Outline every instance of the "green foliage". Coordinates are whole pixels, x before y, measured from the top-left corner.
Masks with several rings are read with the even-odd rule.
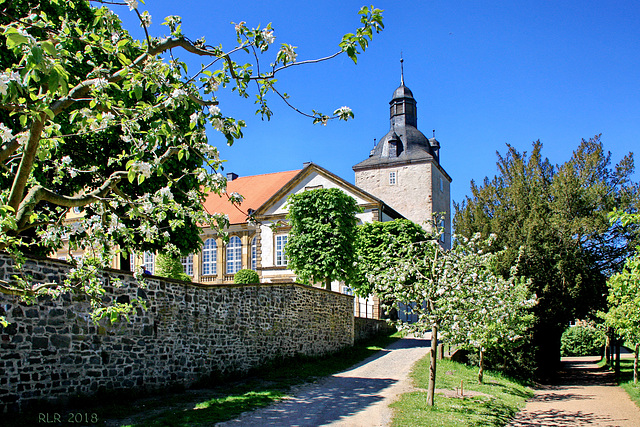
[[[606,339],[604,332],[596,328],[589,326],[573,326],[566,329],[561,338],[561,356],[582,356],[601,355]]]
[[[179,257],[169,254],[159,252],[155,258],[155,275],[157,276],[191,282],[191,277],[184,272],[184,268]]]
[[[234,284],[256,284],[260,283],[260,279],[258,274],[256,271],[248,269],[240,269],[234,276]]]
[[[606,313],[600,313],[607,325],[613,327],[623,339],[633,344],[640,343],[640,245],[633,255],[628,258],[621,272],[611,276],[607,282],[609,289],[608,297],[609,309]],[[625,226],[636,224],[640,224],[640,216],[614,211],[611,217],[613,223],[619,222]]]
[[[539,302],[533,311],[536,318],[530,347],[534,347],[538,373],[542,376],[548,375],[559,366],[560,340],[565,325],[575,318],[588,318],[604,306],[606,276],[619,269],[629,253],[628,245],[638,241],[638,228],[609,223],[607,215],[615,206],[623,210],[636,209],[639,198],[639,188],[632,180],[633,158],[630,153],[615,167],[611,166],[610,154],[605,152],[598,136],[587,141],[583,140],[568,162],[554,167],[542,154],[542,144],[536,141],[530,154],[519,152],[509,145],[506,157],[499,156],[498,163],[499,174],[492,179],[486,178],[481,186],[471,185],[472,195],[459,205],[455,205],[454,227],[457,233],[469,237],[479,232],[486,236],[494,232],[497,237],[493,250],[508,248],[500,255],[497,265],[502,274],[506,275],[516,259],[520,258],[518,274],[531,278],[530,290],[538,296]]]
[[[226,195],[226,180],[219,172],[222,161],[216,148],[208,144],[207,129],[222,134],[229,145],[241,137],[245,121],[222,115],[217,92],[224,89],[247,98],[255,86],[259,114],[271,117],[266,96],[278,95],[276,74],[293,66],[327,60],[343,54],[353,59],[360,52],[348,43],[356,43],[363,52],[374,33],[382,29],[381,10],[363,7],[359,15],[362,26],[335,54],[321,59],[297,62],[295,48],[283,42],[270,67],[260,67],[261,59],[276,39],[272,27],[250,28],[243,23],[235,25],[237,44],[225,50],[214,42],[193,41],[184,34],[180,16],[169,16],[164,23],[169,34],[153,38],[149,13],[138,11],[138,1],[109,3],[113,8],[130,6],[126,13],[136,13],[145,32],[145,40],[133,40],[115,13],[107,7],[92,7],[87,0],[15,0],[2,2],[0,18],[0,202],[0,249],[19,259],[25,253],[46,255],[64,246],[83,252],[94,261],[76,262],[76,268],[90,274],[95,265],[105,268],[119,252],[163,251],[175,256],[200,249],[199,223],[223,229],[229,220],[223,215],[206,213],[201,204],[210,193]],[[92,280],[91,289],[81,284],[44,284],[25,279],[14,283],[0,281],[0,292],[31,298],[41,294],[88,293],[98,305],[102,300],[100,283]],[[306,115],[315,120],[348,120],[354,114],[345,106],[331,116],[316,112]],[[189,74],[180,52],[206,58],[206,65]],[[71,223],[65,219],[75,207],[84,212]]]
[[[289,196],[287,217],[290,221],[291,229],[286,247],[286,252],[290,267],[302,282],[310,284],[324,282],[328,290],[331,281],[338,280],[348,284],[352,283],[356,274],[355,261],[355,244],[357,219],[355,215],[360,210],[355,200],[336,187],[329,189],[316,189]]]
[[[393,221],[365,223],[357,227],[356,250],[358,272],[356,279],[351,285],[357,295],[368,296],[374,291],[374,285],[366,276],[374,273],[381,266],[385,253],[395,253],[410,244],[426,240],[429,238],[423,228],[409,220],[399,219]]]

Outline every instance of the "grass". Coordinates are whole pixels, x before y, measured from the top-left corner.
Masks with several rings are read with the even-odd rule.
[[[235,418],[243,412],[266,406],[286,397],[291,387],[342,371],[363,360],[400,338],[400,333],[389,335],[381,335],[370,340],[361,342],[352,347],[325,357],[309,358],[298,357],[266,365],[249,376],[237,381],[218,382],[202,389],[179,392],[141,399],[123,399],[115,400],[107,405],[87,407],[80,410],[54,410],[49,413],[60,413],[63,421],[68,418],[67,414],[76,413],[96,414],[97,423],[91,425],[104,425],[108,421],[121,420],[119,424],[132,427],[149,426],[207,426]],[[12,421],[9,427],[21,427],[38,423],[38,413],[22,416]],[[52,426],[66,424],[46,423]]]
[[[446,397],[441,393],[436,392],[433,407],[428,407],[426,401],[430,358],[427,356],[415,365],[412,374],[414,385],[421,390],[405,394],[398,401],[391,405],[394,411],[393,425],[405,427],[417,426],[444,427],[473,426],[505,426],[524,405],[527,398],[533,396],[532,390],[497,373],[485,371],[483,384],[477,384],[477,368],[468,366],[447,360],[438,360],[436,376],[436,389],[459,390],[462,381],[465,397]],[[482,395],[470,396],[470,392],[478,392]]]
[[[619,385],[625,390],[633,401],[640,407],[640,382],[634,385],[633,380],[633,364],[634,362],[632,358],[630,359],[625,358],[620,360],[620,378],[618,381]]]

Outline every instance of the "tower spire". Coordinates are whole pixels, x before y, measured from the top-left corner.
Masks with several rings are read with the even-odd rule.
[[[401,53],[401,57],[400,61],[401,67],[401,85],[404,86],[404,79],[403,64],[404,60],[403,59],[402,50]]]

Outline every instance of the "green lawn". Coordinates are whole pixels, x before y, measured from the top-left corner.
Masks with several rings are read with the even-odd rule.
[[[620,386],[626,391],[634,402],[640,407],[640,382],[634,385],[633,380],[633,359],[621,359],[621,375],[619,381]]]
[[[416,364],[412,373],[415,386],[421,390],[405,394],[395,403],[391,405],[394,411],[393,425],[405,427],[416,426],[444,427],[475,426],[505,426],[525,404],[525,400],[533,395],[532,390],[496,373],[484,371],[484,385],[477,384],[477,368],[445,360],[437,360],[436,389],[459,390],[462,381],[465,397],[449,397],[436,393],[434,407],[430,408],[426,404],[429,364],[429,357],[427,356]],[[483,395],[469,396],[470,391],[483,393]]]

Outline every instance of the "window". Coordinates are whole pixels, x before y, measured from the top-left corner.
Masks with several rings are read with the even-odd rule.
[[[444,182],[442,177],[440,177],[439,180],[440,187],[440,191],[443,192],[444,190]]]
[[[251,242],[251,269],[255,271],[257,268],[257,237],[254,237]]]
[[[217,244],[214,238],[210,238],[205,241],[203,248],[202,255],[202,275],[213,275],[217,274]]]
[[[444,218],[440,220],[439,226],[440,230],[439,230],[441,234],[440,235],[440,241],[443,243],[445,243],[445,220]]]
[[[280,235],[275,235],[276,240],[275,243],[276,248],[275,253],[275,262],[276,266],[286,266],[288,262],[286,255],[285,248],[288,239],[288,235],[284,234]]]
[[[240,238],[237,236],[232,236],[229,240],[226,250],[226,274],[234,274],[242,268],[241,264],[242,246]]]
[[[397,173],[395,172],[390,172],[389,175],[389,184],[392,185],[396,185],[397,181]]]
[[[193,255],[191,254],[185,257],[181,257],[181,261],[183,268],[184,273],[189,276],[193,276]]]
[[[143,261],[143,265],[144,271],[148,273],[149,274],[154,274],[154,255],[152,252],[146,251],[145,253],[144,251]]]
[[[134,272],[135,270],[135,260],[136,256],[135,253],[131,252],[129,254],[129,271]]]

